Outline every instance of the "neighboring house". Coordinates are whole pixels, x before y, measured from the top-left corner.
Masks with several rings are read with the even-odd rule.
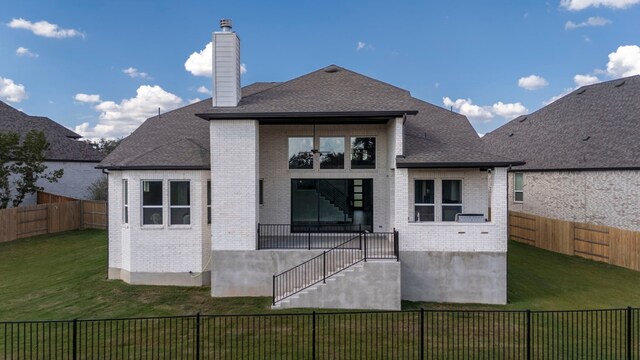
[[[629,77],[582,87],[529,115],[521,116],[486,135],[483,139],[491,150],[525,160],[527,164],[513,167],[509,175],[509,205],[511,210],[560,220],[601,225],[640,232],[640,75]]]
[[[181,285],[210,285],[212,296],[273,296],[277,307],[400,308],[400,299],[445,302],[505,303],[507,299],[507,167],[523,163],[484,152],[481,140],[465,117],[411,97],[410,92],[333,65],[283,83],[257,83],[240,88],[239,39],[224,19],[221,31],[213,34],[214,49],[213,98],[148,119],[99,165],[109,171],[109,278],[136,284]],[[324,275],[351,267],[323,282]]]
[[[40,116],[30,116],[0,101],[0,131],[17,133],[22,136],[26,135],[30,130],[43,131],[50,147],[45,154],[45,164],[48,172],[64,168],[64,176],[54,183],[42,180],[38,183],[47,192],[68,197],[82,199],[88,199],[89,194],[87,190],[92,183],[104,176],[101,170],[95,168],[104,157],[102,153],[94,149],[88,144],[79,140],[81,136],[48,118]],[[36,194],[27,195],[21,205],[31,205],[37,203]]]

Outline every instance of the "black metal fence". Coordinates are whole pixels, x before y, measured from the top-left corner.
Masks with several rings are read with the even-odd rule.
[[[640,359],[640,308],[570,311],[457,311],[425,310],[394,312],[355,312],[253,315],[203,315],[172,317],[56,321],[0,322],[0,358],[5,359],[289,359],[548,359]]]

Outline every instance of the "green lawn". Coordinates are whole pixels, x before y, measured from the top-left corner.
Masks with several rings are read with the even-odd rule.
[[[177,315],[201,313],[206,314],[237,314],[268,313],[271,299],[267,297],[255,298],[229,298],[215,299],[210,297],[208,288],[190,288],[128,285],[120,281],[107,280],[107,244],[105,231],[85,230],[37,237],[0,244],[0,320],[57,319]],[[425,308],[430,309],[450,308],[455,309],[574,309],[640,306],[640,274],[630,270],[557,254],[512,242],[509,249],[509,304],[504,306],[458,305],[403,302],[403,309]]]

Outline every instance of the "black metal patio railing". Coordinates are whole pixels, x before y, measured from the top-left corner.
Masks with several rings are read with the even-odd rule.
[[[356,225],[347,224],[343,225],[337,224],[258,224],[257,230],[258,238],[258,249],[329,249],[339,245],[350,239],[356,234],[370,233],[370,226]]]
[[[365,262],[369,259],[386,260],[394,260],[399,261],[398,233],[394,228],[394,232],[382,233],[376,233],[360,232],[356,234],[350,233],[349,239],[290,269],[273,276],[273,305],[320,282],[325,282],[328,278],[361,262]]]
[[[417,310],[394,312],[334,312],[256,315],[204,315],[140,318],[54,321],[0,321],[0,359],[7,359],[313,359],[591,359],[640,359],[640,309],[628,307],[623,309],[546,311],[517,310],[513,311]]]

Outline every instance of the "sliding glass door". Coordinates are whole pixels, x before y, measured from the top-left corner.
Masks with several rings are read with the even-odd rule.
[[[362,226],[362,229],[372,231],[373,227],[373,179],[291,179],[291,225],[301,227],[314,227],[319,231],[335,231],[341,228],[347,230]]]

